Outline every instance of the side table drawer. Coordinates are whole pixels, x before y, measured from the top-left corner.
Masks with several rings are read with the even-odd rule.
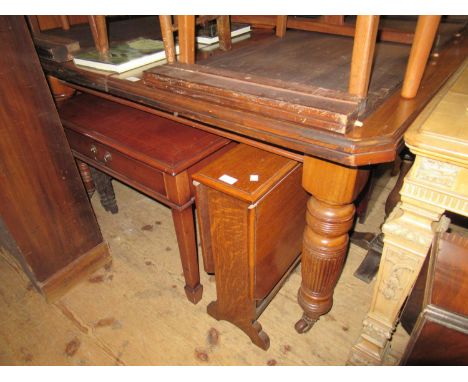
[[[90,163],[98,165],[100,169],[106,172],[106,168],[110,175],[127,183],[138,188],[142,185],[146,190],[141,190],[149,193],[150,195],[155,193],[164,198],[167,198],[163,173],[135,159],[133,159],[107,145],[102,144],[84,135],[78,133],[65,127],[65,132],[67,136],[71,149],[82,156],[90,159]]]

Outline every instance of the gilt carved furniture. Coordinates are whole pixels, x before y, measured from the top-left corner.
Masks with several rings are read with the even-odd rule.
[[[378,364],[383,361],[402,306],[416,280],[434,237],[435,231],[446,231],[449,221],[442,215],[446,210],[468,217],[468,136],[466,126],[468,126],[468,61],[465,61],[459,70],[455,73],[413,123],[405,136],[406,145],[416,156],[415,163],[405,178],[401,193],[401,202],[393,211],[383,226],[384,238],[384,245],[382,258],[370,310],[365,320],[361,335],[351,353],[349,362],[355,364]]]
[[[302,285],[299,292],[299,302],[305,313],[295,328],[303,333],[323,314],[331,308],[334,288],[342,268],[347,250],[348,232],[352,226],[354,214],[353,202],[366,182],[370,165],[393,161],[402,145],[402,137],[408,126],[466,57],[468,44],[465,31],[449,41],[440,50],[438,57],[433,57],[422,78],[419,92],[411,99],[402,98],[400,93],[410,50],[409,46],[380,42],[374,45],[369,37],[375,36],[377,21],[375,17],[362,17],[354,40],[345,37],[293,30],[288,30],[281,39],[268,30],[255,30],[250,39],[232,45],[231,51],[215,51],[211,57],[194,62],[193,16],[178,16],[179,45],[183,41],[187,46],[182,50],[177,64],[160,65],[121,75],[81,69],[70,62],[62,63],[47,59],[42,60],[44,70],[67,86],[158,115],[302,162],[302,186],[311,194],[303,243],[302,266]],[[419,28],[416,34],[425,36],[422,50],[419,42],[411,56],[418,58],[428,55],[432,37]],[[428,18],[428,23],[432,32],[438,18]],[[68,31],[60,31],[61,35],[73,37],[73,27]],[[451,34],[450,30],[441,25],[441,29]],[[369,81],[371,63],[374,70]],[[422,73],[422,64],[417,72]]]
[[[116,211],[116,207],[110,177],[118,179],[170,207],[176,232],[185,281],[185,290],[188,300],[196,304],[201,298],[203,289],[200,280],[198,265],[196,237],[193,214],[194,192],[190,177],[193,172],[210,162],[228,148],[229,140],[158,116],[94,96],[85,94],[80,94],[63,103],[59,108],[60,117],[73,153],[76,158],[105,173],[95,175],[97,189],[101,191],[101,201],[106,209]]]
[[[227,320],[242,329],[256,345],[266,350],[269,346],[269,337],[263,330],[257,319],[280,288],[286,277],[298,262],[302,246],[302,236],[305,224],[304,218],[307,199],[307,195],[301,186],[301,163],[244,144],[240,144],[231,150],[194,174],[193,178],[196,185],[196,200],[205,270],[215,274],[217,299],[208,305],[208,314],[219,320]]]

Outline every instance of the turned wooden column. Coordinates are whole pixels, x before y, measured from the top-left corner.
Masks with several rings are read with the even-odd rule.
[[[304,162],[302,186],[312,195],[308,202],[306,217],[306,225],[303,242],[302,263],[302,282],[298,294],[298,301],[304,312],[303,316],[296,324],[295,328],[300,334],[308,331],[319,318],[331,309],[333,302],[333,292],[342,269],[349,242],[348,233],[353,224],[355,209],[353,202],[364,186],[370,170],[347,167],[313,157],[305,157]]]

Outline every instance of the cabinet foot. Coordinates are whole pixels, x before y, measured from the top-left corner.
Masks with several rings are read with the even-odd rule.
[[[266,332],[264,332],[260,323],[256,320],[245,319],[241,318],[237,319],[226,316],[228,315],[221,314],[218,310],[217,302],[213,301],[208,305],[207,310],[208,314],[217,320],[224,320],[229,322],[233,324],[243,331],[250,338],[253,343],[259,347],[264,350],[268,349],[270,345],[270,341],[269,337]]]

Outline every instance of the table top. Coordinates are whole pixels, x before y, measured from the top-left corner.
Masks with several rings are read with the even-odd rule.
[[[217,135],[208,133],[186,125],[95,96],[87,94],[80,94],[63,103],[58,110],[63,126],[111,147],[142,162],[167,173],[176,174],[185,170],[196,163],[231,142]]]
[[[464,167],[468,167],[468,58],[460,68],[449,80],[426,107],[410,127],[405,135],[405,142],[414,153],[435,158],[451,163],[457,164]]]
[[[258,142],[274,149],[278,148],[293,153],[296,159],[304,154],[315,156],[338,163],[351,166],[359,166],[390,161],[394,159],[405,130],[444,83],[458,68],[468,54],[468,42],[466,31],[442,47],[438,56],[433,58],[427,68],[418,94],[413,100],[405,100],[399,96],[399,78],[391,73],[392,67],[398,67],[398,73],[404,69],[404,63],[408,50],[408,46],[400,47],[390,43],[380,43],[377,48],[379,66],[374,68],[369,101],[365,112],[360,118],[362,124],[354,125],[343,134],[318,127],[272,118],[259,122],[255,115],[241,110],[223,109],[215,104],[204,109],[187,97],[151,87],[142,81],[143,72],[156,65],[151,65],[122,74],[86,70],[76,66],[72,62],[60,63],[41,59],[45,72],[83,91],[87,91],[117,99],[122,99],[166,113],[172,117],[177,116],[181,122],[196,123],[199,128],[234,139],[238,136],[245,141]],[[253,68],[247,52],[256,53],[255,47],[263,46],[265,50],[273,51],[295,46],[300,43],[313,47],[322,46],[323,55],[315,53],[315,60],[327,62],[332,66],[322,64],[319,71],[301,69],[296,60],[294,73],[278,79],[282,81],[302,82],[309,72],[311,85],[333,91],[341,91],[348,68],[346,62],[345,46],[352,47],[352,39],[341,36],[325,36],[317,33],[288,31],[285,40],[279,40],[269,31],[260,31],[250,39],[234,45],[233,51],[216,54],[210,58],[196,62],[201,66],[208,62],[212,67],[229,65],[230,60],[222,58],[232,55],[242,56],[243,63],[248,63],[257,76],[262,70]],[[288,69],[283,61],[272,66],[266,76],[272,80],[280,68],[284,74]],[[305,66],[314,54],[309,53],[301,57]]]

